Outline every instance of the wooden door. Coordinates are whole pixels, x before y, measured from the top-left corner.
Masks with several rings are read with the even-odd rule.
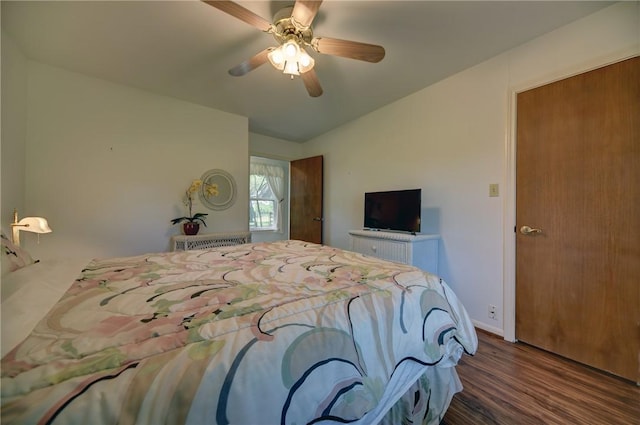
[[[517,339],[639,383],[640,318],[640,57],[625,61],[518,94],[517,99],[516,210],[516,335]],[[526,235],[521,232],[521,226],[529,226],[535,230]]]
[[[290,217],[290,238],[321,244],[323,243],[323,156],[317,156],[290,162],[291,172]]]

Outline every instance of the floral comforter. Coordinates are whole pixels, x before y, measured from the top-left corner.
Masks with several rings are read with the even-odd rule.
[[[449,287],[436,277],[414,268],[334,248],[297,241],[257,243],[208,250],[164,253],[92,261],[30,336],[2,359],[2,423],[123,424],[273,424],[405,422],[438,423],[453,394],[461,389],[454,368],[463,351],[475,353],[477,338],[465,311]]]

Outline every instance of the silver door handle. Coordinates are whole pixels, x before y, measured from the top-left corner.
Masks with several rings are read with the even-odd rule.
[[[542,233],[542,231],[541,229],[533,228],[530,227],[525,225],[520,228],[520,232],[525,235],[540,233]]]
[[[323,221],[323,218],[319,217],[315,217],[314,216],[313,221]]]

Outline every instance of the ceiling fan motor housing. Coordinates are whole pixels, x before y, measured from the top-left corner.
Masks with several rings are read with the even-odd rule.
[[[273,22],[273,36],[279,44],[282,44],[293,37],[301,44],[304,44],[310,46],[313,38],[313,32],[310,26],[309,27],[305,27],[295,22],[295,21],[292,17],[293,5],[280,10],[274,15]]]

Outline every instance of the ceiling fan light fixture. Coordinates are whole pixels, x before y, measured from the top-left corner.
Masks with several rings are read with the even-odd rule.
[[[280,46],[270,51],[267,56],[271,64],[277,69],[288,75],[297,76],[310,70],[314,67],[315,61],[305,50],[301,48],[297,41],[293,39],[289,39]]]

